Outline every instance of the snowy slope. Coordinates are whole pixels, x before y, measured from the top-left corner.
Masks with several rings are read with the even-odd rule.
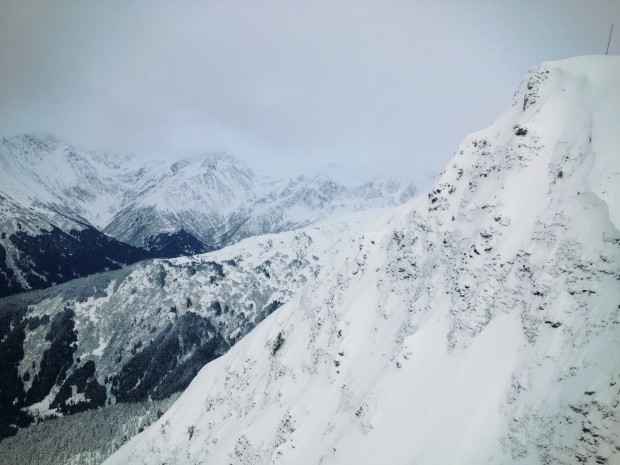
[[[274,313],[225,355],[204,367],[181,397],[159,421],[127,444],[105,464],[197,463],[264,464],[351,464],[620,463],[620,265],[619,196],[613,196],[619,184],[620,58],[599,56],[544,63],[527,76],[516,93],[513,106],[486,130],[467,136],[454,158],[425,197],[381,219],[342,251],[298,297]]]
[[[326,262],[378,213],[372,210],[330,219],[296,231],[251,238],[216,252],[167,260],[151,260],[120,270],[73,281],[51,289],[0,299],[0,378],[4,381],[0,391],[0,438],[7,436],[29,423],[28,415],[68,414],[101,407],[112,402],[132,402],[165,398],[185,388],[203,365],[226,351],[267,316],[294,296],[304,284],[315,277]]]

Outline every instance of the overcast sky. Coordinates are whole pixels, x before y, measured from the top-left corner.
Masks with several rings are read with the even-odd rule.
[[[579,55],[604,53],[612,21],[616,23],[609,54],[620,54],[620,0],[422,1],[257,0],[187,1],[55,1],[0,0],[0,136],[28,132],[49,132],[84,148],[173,158],[223,149],[246,160],[250,166],[283,175],[296,174],[304,170],[348,169],[359,178],[383,173],[416,179],[441,171],[465,134],[486,127],[510,104],[511,97],[524,73],[541,62]]]

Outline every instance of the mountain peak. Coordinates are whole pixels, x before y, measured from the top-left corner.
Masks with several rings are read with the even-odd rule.
[[[244,170],[249,170],[244,162],[238,158],[231,154],[225,151],[220,152],[205,153],[199,157],[202,159],[202,166],[209,169],[220,169],[224,166],[234,166]]]
[[[68,145],[53,134],[46,132],[31,132],[27,133],[23,133],[14,135],[13,136],[5,137],[6,139],[34,143],[45,143],[58,145],[62,144],[64,145]]]
[[[47,133],[24,133],[6,137],[2,137],[2,146],[6,148],[0,152],[5,153],[7,150],[16,151],[27,157],[40,159],[42,155],[54,152],[60,147],[69,145],[52,135]]]

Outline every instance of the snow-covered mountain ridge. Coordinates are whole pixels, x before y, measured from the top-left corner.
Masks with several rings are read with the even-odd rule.
[[[391,180],[372,181],[362,185],[350,187],[324,176],[302,177],[278,180],[258,178],[242,161],[227,153],[212,153],[174,162],[158,161],[146,161],[133,156],[125,156],[79,149],[48,135],[28,134],[2,138],[0,145],[2,192],[24,206],[35,204],[49,205],[51,209],[108,232],[112,237],[129,242],[137,240],[126,231],[116,232],[120,217],[127,215],[127,210],[139,212],[154,208],[165,224],[152,232],[174,232],[184,228],[203,240],[214,239],[197,226],[193,226],[175,218],[183,212],[203,211],[213,216],[210,226],[216,229],[218,236],[227,233],[225,222],[233,215],[242,215],[246,221],[258,204],[260,213],[252,213],[257,217],[266,214],[267,205],[277,201],[299,204],[299,198],[290,200],[302,191],[306,195],[304,207],[314,210],[324,208],[344,210],[345,200],[359,203],[348,207],[359,209],[368,207],[363,201],[372,201],[371,207],[384,207],[408,200],[415,194],[415,186]],[[298,226],[309,223],[306,217],[290,219]],[[132,245],[143,246],[143,241]],[[141,239],[149,238],[142,233]]]
[[[248,237],[298,228],[335,214],[398,205],[415,196],[415,186],[381,179],[354,187],[344,185],[326,177],[305,177],[276,181],[259,178],[241,161],[226,153],[214,153],[174,162],[149,162],[133,157],[81,150],[50,136],[23,135],[0,139],[0,295],[44,287],[95,272],[119,267],[113,262],[130,263],[149,257],[172,257],[200,253],[220,248]],[[59,271],[55,266],[63,258],[45,246],[46,243],[63,244],[55,246],[67,257],[65,269]],[[87,255],[95,257],[91,270],[80,266]],[[129,260],[121,260],[117,250],[125,250]],[[83,240],[84,233],[90,237],[88,241]]]
[[[160,420],[120,449],[105,464],[145,463],[315,464],[578,463],[620,463],[620,233],[618,229],[620,170],[620,57],[591,56],[544,64],[530,72],[519,87],[512,107],[487,129],[466,137],[453,159],[425,196],[377,222],[351,243],[293,300],[275,312],[222,357],[206,365],[175,404]]]

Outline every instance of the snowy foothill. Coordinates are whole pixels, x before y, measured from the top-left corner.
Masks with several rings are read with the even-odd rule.
[[[588,463],[620,464],[620,245],[618,187],[620,183],[620,57],[592,56],[544,63],[528,73],[514,96],[513,105],[489,128],[467,136],[446,168],[424,196],[380,218],[347,243],[294,299],[275,311],[226,354],[206,365],[163,417],[116,452],[105,464],[197,463],[264,464],[373,464]]]

